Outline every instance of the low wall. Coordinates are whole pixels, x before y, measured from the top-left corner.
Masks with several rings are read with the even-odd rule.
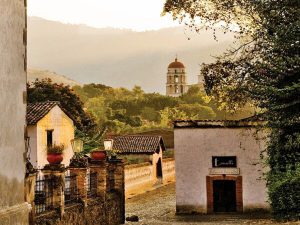
[[[163,178],[162,183],[158,182],[158,180],[154,178],[152,177],[154,177],[152,173],[153,169],[153,165],[150,163],[143,163],[125,166],[125,194],[127,197],[142,193],[148,190],[154,189],[156,185],[154,184],[159,184],[163,185],[173,181],[175,181],[175,160],[173,159],[163,159],[162,166],[163,174]]]

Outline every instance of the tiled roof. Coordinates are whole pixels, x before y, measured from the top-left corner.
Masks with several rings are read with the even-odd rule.
[[[28,125],[34,125],[40,120],[54,107],[58,105],[61,109],[59,102],[57,101],[44,101],[46,102],[29,103],[27,106],[27,117],[26,115]]]
[[[123,153],[148,153],[153,154],[153,153],[158,151],[160,146],[162,147],[162,150],[166,150],[165,149],[162,137],[160,136],[137,135],[136,135],[130,135],[126,136],[120,136],[114,137],[113,145],[113,149],[120,151],[121,155]]]
[[[261,115],[255,115],[257,116],[253,116],[246,118],[238,120],[176,120],[173,122],[174,126],[174,128],[211,128],[216,127],[214,128],[223,127],[254,127],[265,123],[265,121],[259,116]]]

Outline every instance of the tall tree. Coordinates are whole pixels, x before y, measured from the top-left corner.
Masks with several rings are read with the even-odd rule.
[[[185,22],[198,31],[203,27],[214,29],[221,26],[227,31],[235,31],[239,46],[228,51],[217,59],[215,63],[203,66],[202,72],[205,78],[206,91],[229,103],[233,109],[250,101],[265,112],[265,117],[271,132],[267,149],[270,170],[268,178],[269,195],[275,216],[300,218],[300,124],[300,75],[299,67],[300,63],[299,50],[300,16],[300,5],[299,0],[230,0],[226,1],[220,0],[167,0],[164,11],[171,13],[173,17]]]

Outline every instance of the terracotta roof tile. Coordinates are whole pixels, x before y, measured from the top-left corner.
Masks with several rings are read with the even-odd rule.
[[[166,150],[165,149],[162,137],[160,136],[137,135],[129,135],[127,136],[118,136],[114,138],[113,144],[113,148],[117,150],[122,154],[123,153],[146,153],[151,154],[158,151],[160,145],[162,148],[162,150]]]
[[[29,103],[27,106],[27,117],[26,115],[28,125],[33,125],[35,124],[47,114],[51,109],[57,105],[59,105],[59,102],[55,101],[44,101],[46,102]]]

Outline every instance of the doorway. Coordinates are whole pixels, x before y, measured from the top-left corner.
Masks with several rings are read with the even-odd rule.
[[[162,173],[162,162],[160,157],[156,165],[156,173],[157,179],[162,179],[163,174]]]
[[[236,181],[232,180],[214,180],[213,183],[213,211],[216,212],[236,212],[237,210],[236,197]]]

